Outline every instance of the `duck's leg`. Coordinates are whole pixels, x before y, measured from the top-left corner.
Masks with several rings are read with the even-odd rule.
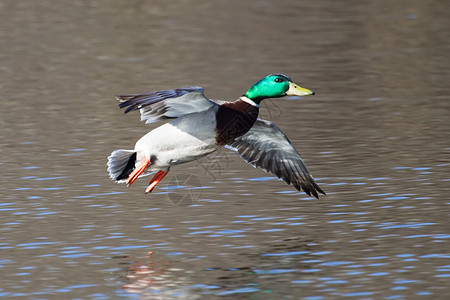
[[[165,171],[161,170],[157,172],[151,180],[148,187],[147,188],[145,192],[146,193],[150,193],[159,182],[167,175],[169,170],[167,168],[167,171]]]
[[[132,172],[129,176],[126,182],[128,187],[138,178],[147,167],[149,165],[150,161],[150,160],[148,157],[144,156],[141,162]]]

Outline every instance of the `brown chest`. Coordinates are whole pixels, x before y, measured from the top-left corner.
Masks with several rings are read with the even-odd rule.
[[[241,100],[236,101],[231,103],[227,103],[220,106],[216,114],[217,125],[216,126],[216,141],[218,145],[224,145],[230,142],[236,138],[244,134],[250,130],[254,124],[258,116],[259,108]]]

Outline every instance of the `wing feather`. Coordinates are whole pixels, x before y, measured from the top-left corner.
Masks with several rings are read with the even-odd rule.
[[[326,193],[318,186],[301,157],[281,130],[273,123],[259,118],[247,133],[231,142],[226,147],[234,151],[248,163],[267,172],[270,172],[279,178],[283,179],[287,184],[292,184],[298,191],[302,190],[307,194],[319,198],[318,193]]]
[[[125,109],[124,113],[128,113],[134,111],[139,110],[141,114],[141,121],[145,121],[148,124],[163,120],[175,118],[185,115],[206,110],[212,106],[217,105],[212,101],[204,96],[204,89],[201,87],[194,86],[177,89],[157,91],[148,93],[140,94],[120,95],[116,97],[120,102],[119,107]]]

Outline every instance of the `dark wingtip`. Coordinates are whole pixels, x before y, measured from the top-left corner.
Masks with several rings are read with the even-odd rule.
[[[129,106],[124,112],[124,114],[128,113],[132,111],[137,110],[137,108],[133,106]]]
[[[326,194],[314,181],[312,185],[313,186],[308,186],[306,189],[302,187],[304,192],[310,196],[311,196],[312,193],[312,197],[313,196],[317,199],[319,199],[319,195],[318,192],[324,195],[326,195]]]
[[[317,184],[315,187],[317,191],[324,195],[326,195],[326,194]]]

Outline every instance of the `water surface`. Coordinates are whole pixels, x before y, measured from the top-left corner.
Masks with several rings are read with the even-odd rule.
[[[33,299],[117,299],[324,299],[343,298],[366,299],[446,299],[450,296],[449,207],[449,72],[448,3],[435,1],[353,2],[343,6],[335,1],[308,2],[304,1],[192,1],[170,2],[115,1],[31,2],[1,1],[0,10],[2,49],[0,131],[1,161],[0,296]],[[208,98],[234,100],[264,74],[282,72],[318,94],[312,98],[267,100],[262,106],[261,117],[275,121],[297,148],[327,195],[317,200],[248,165],[225,149],[199,161],[174,168],[150,196],[143,194],[148,179],[140,179],[130,188],[110,182],[106,172],[106,158],[113,149],[132,148],[136,140],[150,129],[135,114],[124,115],[118,110],[114,95],[194,85],[205,87]]]

